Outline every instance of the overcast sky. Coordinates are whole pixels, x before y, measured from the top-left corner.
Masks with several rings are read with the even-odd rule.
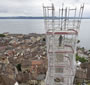
[[[42,16],[43,14],[43,10],[42,9],[43,3],[46,5],[51,5],[49,4],[53,2],[55,5],[57,10],[59,6],[60,8],[61,6],[61,5],[64,1],[64,4],[72,7],[75,6],[77,6],[78,9],[80,6],[80,4],[85,3],[84,17],[85,16],[89,16],[90,18],[90,0],[0,0],[0,16]]]

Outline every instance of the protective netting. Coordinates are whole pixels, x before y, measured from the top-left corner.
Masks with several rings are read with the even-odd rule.
[[[78,16],[78,18],[76,14],[77,10],[75,7],[75,9],[71,9],[67,7],[63,7],[60,9],[59,10],[59,15],[57,18],[55,15],[55,9],[53,3],[52,6],[43,6],[43,10],[45,21],[45,25],[47,40],[47,48],[48,64],[48,69],[46,77],[46,85],[73,85],[74,78],[76,70],[76,61],[75,57],[76,49],[77,39],[78,33],[80,26],[82,16],[84,7],[84,5],[83,5],[80,7],[80,11]]]

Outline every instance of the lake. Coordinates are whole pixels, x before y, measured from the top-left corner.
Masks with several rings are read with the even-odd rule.
[[[38,20],[34,19],[0,19],[0,33],[6,32],[13,33],[21,33],[25,34],[32,33],[45,33],[44,24],[43,20],[36,19]],[[87,48],[85,49],[90,49],[90,19],[83,19],[81,24],[80,31],[79,35],[80,43],[81,46]]]

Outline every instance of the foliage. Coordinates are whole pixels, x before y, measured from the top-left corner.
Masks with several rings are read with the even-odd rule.
[[[5,35],[4,34],[0,34],[0,37],[5,37]]]
[[[80,61],[82,63],[89,61],[83,57],[78,56],[78,54],[76,54],[76,61]]]
[[[80,40],[78,40],[77,43],[80,43]]]
[[[79,83],[76,85],[80,85],[80,83]]]
[[[18,71],[21,71],[21,64],[17,64],[16,67]]]

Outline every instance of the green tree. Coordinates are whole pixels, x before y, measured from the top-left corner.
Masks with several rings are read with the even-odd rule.
[[[21,68],[21,64],[17,64],[16,67],[18,71],[22,71]]]
[[[5,35],[4,34],[0,34],[0,37],[5,37]]]
[[[76,54],[76,61],[80,61],[82,63],[89,61],[83,57],[81,57]]]
[[[80,40],[77,40],[77,43],[80,43]]]
[[[87,62],[88,60],[83,57],[80,57],[79,60],[81,63]]]

